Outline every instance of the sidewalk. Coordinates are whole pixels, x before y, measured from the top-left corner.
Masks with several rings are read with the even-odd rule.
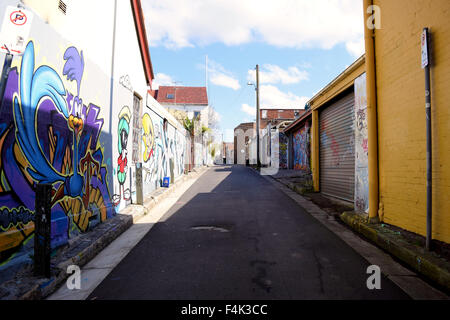
[[[169,196],[182,186],[188,181],[197,178],[207,171],[209,167],[195,168],[189,175],[184,175],[168,188],[160,188],[144,199],[144,205],[129,205],[114,217],[109,219],[92,230],[75,238],[70,240],[68,245],[58,250],[51,260],[52,275],[50,279],[34,277],[32,264],[22,266],[16,273],[13,279],[0,284],[0,300],[29,300],[42,299],[53,293],[69,276],[66,271],[68,265],[76,265],[80,267],[84,266],[106,247],[143,217],[160,202]]]

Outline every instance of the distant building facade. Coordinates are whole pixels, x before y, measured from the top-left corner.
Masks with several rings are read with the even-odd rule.
[[[250,122],[248,123],[242,123],[234,129],[234,163],[237,164],[245,165],[249,159],[249,144],[256,132],[256,122]]]

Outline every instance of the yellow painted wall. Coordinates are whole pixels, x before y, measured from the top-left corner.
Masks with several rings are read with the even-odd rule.
[[[434,66],[432,72],[433,180],[433,238],[450,243],[450,62],[450,0],[375,0],[374,4],[381,8],[381,30],[375,31],[375,45],[378,109],[380,200],[384,206],[384,221],[422,235],[426,235],[426,138],[424,72],[421,66],[420,38],[423,27],[430,27],[433,35]]]

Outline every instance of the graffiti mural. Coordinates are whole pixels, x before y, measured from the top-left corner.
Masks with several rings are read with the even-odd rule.
[[[176,178],[184,173],[185,158],[186,150],[186,133],[175,128],[165,119],[153,112],[145,113],[142,118],[142,153],[144,164],[143,168],[144,172],[144,192],[148,193],[162,186],[164,177],[169,177],[172,183]]]
[[[177,131],[176,133],[175,148],[175,159],[177,171],[177,176],[181,176],[184,172],[186,152],[186,133],[184,132]]]
[[[354,112],[356,125],[355,134],[355,210],[362,212],[366,212],[368,209],[369,190],[368,185],[368,141],[367,118],[367,107],[366,84],[366,75],[364,74],[355,80],[355,110]]]
[[[340,146],[338,142],[337,142],[335,138],[332,130],[328,130],[329,124],[328,126],[328,121],[324,119],[320,124],[320,140],[322,145],[330,148],[332,152],[332,158],[331,156],[329,160],[331,166],[335,167],[339,166],[340,162]]]
[[[131,112],[128,106],[124,106],[119,114],[118,133],[118,150],[119,156],[117,160],[117,168],[116,174],[119,185],[119,194],[114,194],[113,199],[114,206],[119,206],[123,196],[123,200],[128,201],[131,199],[131,194],[130,189],[125,187],[125,183],[127,179],[128,167],[128,157],[127,159],[128,152],[127,148],[130,129]]]
[[[300,129],[294,133],[293,138],[293,165],[295,170],[299,170],[310,171],[310,126],[308,122]]]
[[[0,242],[0,264],[10,260],[33,235],[34,225],[35,190],[38,183],[47,183],[53,186],[51,203],[52,211],[51,242],[53,248],[65,244],[71,236],[83,232],[114,215],[107,182],[108,173],[100,140],[104,120],[99,118],[100,107],[90,103],[85,105],[80,96],[85,64],[83,52],[74,47],[67,48],[62,58],[65,61],[62,74],[69,83],[76,82],[77,94],[69,92],[57,71],[47,65],[35,66],[35,54],[34,43],[29,41],[20,63],[20,69],[12,67],[7,80],[5,93],[0,109]]]
[[[146,113],[144,114],[142,123],[144,135],[143,136],[144,152],[143,157],[145,165],[143,166],[144,170],[144,184],[150,184],[154,187],[149,191],[151,191],[162,185],[163,178],[168,175],[168,164],[166,151],[168,147],[167,134],[164,128],[164,123],[163,119],[160,119],[159,123],[154,123],[150,115]]]
[[[143,157],[143,161],[146,163],[152,158],[154,150],[155,144],[155,137],[153,123],[149,115],[148,114],[144,114],[142,121],[143,134],[142,138],[144,147]]]
[[[284,169],[288,169],[288,138],[285,134],[280,132],[279,137],[279,156],[280,154],[279,161],[279,168]]]

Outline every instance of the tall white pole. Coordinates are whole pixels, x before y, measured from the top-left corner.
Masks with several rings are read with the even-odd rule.
[[[206,68],[204,69],[206,70],[205,75],[205,79],[206,85],[207,95],[209,94],[208,91],[208,55],[206,55],[205,64]]]

